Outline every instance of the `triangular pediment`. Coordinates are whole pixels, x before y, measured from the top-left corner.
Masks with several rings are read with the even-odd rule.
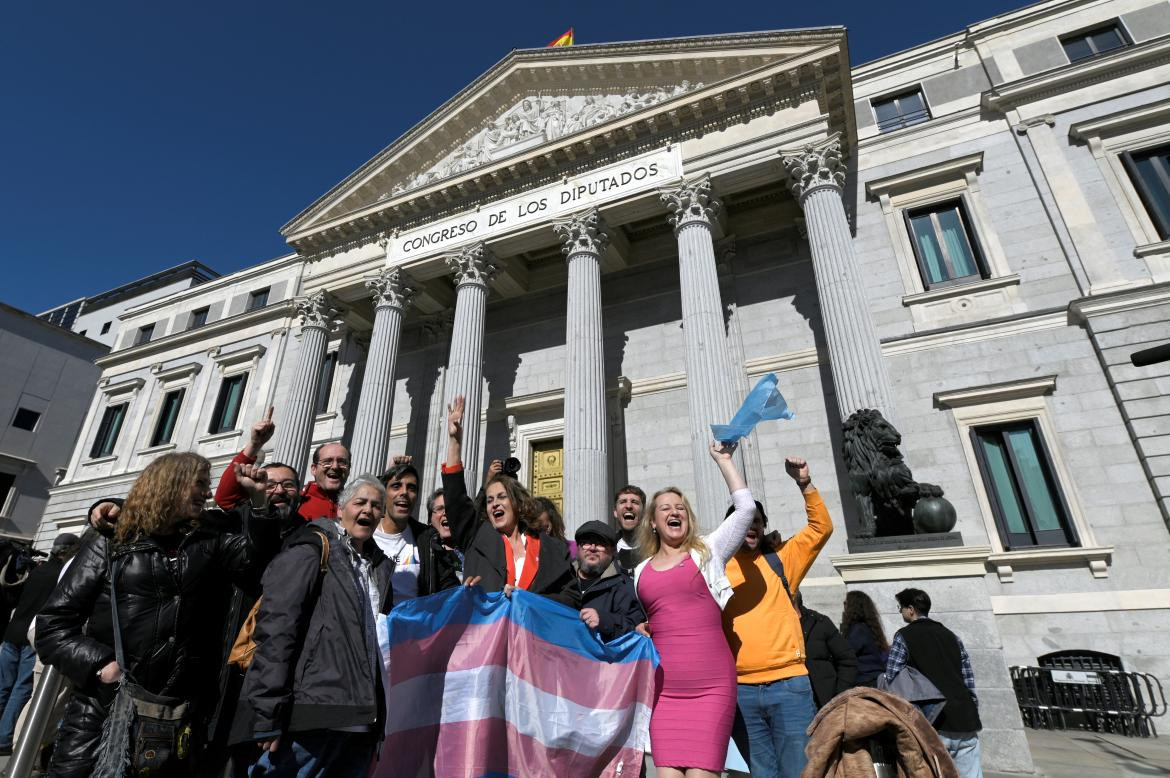
[[[287,224],[281,231],[290,239],[383,203],[391,203],[451,181],[476,178],[477,173],[540,155],[542,149],[617,127],[670,104],[686,105],[710,87],[827,46],[842,45],[844,34],[840,28],[832,28],[514,51]]]

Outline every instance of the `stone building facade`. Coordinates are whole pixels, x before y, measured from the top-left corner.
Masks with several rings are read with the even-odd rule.
[[[1131,367],[1132,350],[1170,337],[1170,3],[1145,0],[1057,0],[1024,8],[872,63],[850,68],[845,29],[830,28],[514,51],[282,228],[295,253],[125,312],[125,333],[153,324],[154,339],[136,345],[128,334],[100,364],[103,376],[66,479],[53,493],[40,538],[81,523],[86,506],[100,495],[123,493],[146,462],[163,450],[194,449],[221,466],[243,445],[247,429],[272,404],[278,429],[270,455],[305,468],[312,446],[336,438],[351,443],[356,470],[378,471],[393,452],[409,452],[437,480],[444,404],[457,393],[469,397],[468,478],[477,481],[487,459],[513,453],[533,487],[562,501],[569,527],[609,515],[612,488],[631,481],[651,490],[673,483],[691,493],[705,527],[721,518],[726,497],[702,452],[710,424],[727,421],[754,380],[775,371],[796,419],[762,425],[739,450],[749,481],[782,533],[795,531],[804,514],[781,465],[786,454],[806,455],[839,528],[803,586],[807,603],[836,617],[846,590],[865,589],[897,628],[893,592],[911,584],[931,592],[937,616],[963,636],[973,658],[985,721],[984,760],[990,768],[1027,773],[1033,770],[1007,668],[1061,650],[1116,655],[1125,666],[1170,681],[1167,500],[1170,484],[1170,366]],[[865,546],[842,448],[842,423],[865,407],[878,409],[902,434],[901,451],[917,479],[942,486],[957,512],[959,537],[943,545]],[[118,441],[99,441],[103,417],[121,405],[128,421]],[[192,331],[190,312],[211,305],[219,314]]]

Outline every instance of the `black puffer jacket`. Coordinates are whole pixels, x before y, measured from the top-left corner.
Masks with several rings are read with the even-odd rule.
[[[99,684],[95,673],[115,658],[110,606],[110,569],[117,571],[117,594],[123,644],[130,675],[142,686],[154,693],[196,700],[208,677],[217,674],[223,613],[220,608],[224,587],[233,577],[247,577],[268,560],[279,546],[278,521],[267,516],[254,516],[246,503],[227,516],[220,511],[206,511],[200,525],[242,525],[245,533],[229,534],[200,527],[170,538],[147,537],[120,544],[97,535],[89,536],[37,618],[37,650],[43,662],[54,666],[73,682],[75,689],[88,696],[111,696],[115,686]]]
[[[806,657],[805,662],[817,707],[821,707],[838,694],[853,687],[858,669],[858,660],[850,644],[828,617],[821,613],[802,607],[800,611],[800,621],[804,638]]]
[[[355,568],[356,553],[333,519],[318,519],[286,539],[284,550],[270,563],[263,579],[263,596],[254,637],[258,647],[245,679],[242,702],[250,706],[252,740],[276,736],[281,733],[369,725],[376,735],[385,719],[385,699],[382,684],[381,657],[373,631],[373,616]],[[364,544],[362,554],[381,599],[380,613],[388,613],[393,604],[392,579],[394,564],[371,539]],[[321,575],[322,534],[329,536],[330,546],[326,573]]]
[[[635,593],[632,576],[620,570],[614,560],[597,579],[585,580],[576,575],[554,599],[577,610],[592,608],[597,611],[599,618],[598,632],[604,641],[610,641],[633,630],[647,618],[642,606]]]
[[[465,579],[477,576],[482,578],[480,584],[486,592],[503,591],[507,575],[507,561],[505,544],[499,532],[488,522],[479,517],[477,509],[467,493],[463,470],[448,472],[444,470],[442,478],[449,525],[452,531],[452,543],[465,553],[463,570]],[[528,590],[534,593],[550,596],[559,595],[575,575],[565,542],[542,531],[539,536],[540,544],[537,572]]]

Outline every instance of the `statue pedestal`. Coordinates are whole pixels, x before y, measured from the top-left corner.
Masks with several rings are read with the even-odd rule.
[[[847,538],[847,546],[849,553],[863,553],[961,546],[963,545],[961,533],[953,531],[944,533],[930,533],[877,537],[873,538]]]

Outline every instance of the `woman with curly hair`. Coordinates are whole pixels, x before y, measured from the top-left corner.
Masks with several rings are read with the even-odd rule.
[[[199,741],[207,678],[215,678],[219,669],[223,613],[216,606],[227,601],[224,588],[231,579],[251,579],[274,554],[279,542],[279,519],[268,516],[264,471],[255,465],[235,464],[235,476],[249,497],[229,514],[203,510],[211,495],[210,462],[195,453],[171,453],[157,458],[138,476],[120,512],[113,539],[95,536],[84,544],[37,619],[37,648],[43,663],[54,666],[73,682],[74,693],[65,710],[48,775],[54,778],[91,775],[97,763],[119,763],[160,777],[193,773],[191,737]],[[170,736],[137,744],[138,731],[130,726],[129,696],[133,687],[118,688],[123,677],[147,693],[187,703],[190,714]],[[210,529],[206,526],[242,526],[245,532],[237,534]]]
[[[845,635],[857,656],[858,666],[855,686],[873,686],[877,678],[885,669],[888,657],[889,647],[876,606],[868,595],[861,591],[851,591],[846,594],[840,630],[841,634]]]
[[[541,511],[540,506],[515,479],[503,474],[492,475],[485,486],[482,506],[479,511],[468,496],[461,459],[462,427],[465,405],[464,396],[456,396],[448,408],[448,457],[442,469],[443,488],[448,521],[454,545],[464,552],[464,581],[477,581],[487,592],[504,591],[508,594],[514,587],[544,595],[558,595],[574,575],[566,542],[538,528],[536,523]]]
[[[695,778],[720,775],[724,767],[738,699],[736,665],[723,630],[722,611],[734,592],[724,569],[741,545],[755,515],[755,502],[732,458],[732,447],[712,442],[709,452],[721,471],[734,502],[734,510],[710,535],[699,536],[697,520],[687,499],[676,486],[658,491],[648,503],[639,531],[639,546],[646,558],[634,569],[635,590],[648,615],[648,629],[660,654],[659,692],[650,721],[651,750],[658,775],[667,778]]]

